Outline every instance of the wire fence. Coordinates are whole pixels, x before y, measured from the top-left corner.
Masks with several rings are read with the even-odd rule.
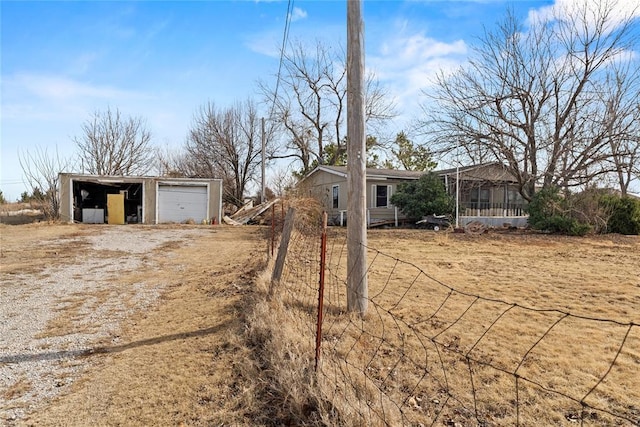
[[[464,291],[439,280],[417,265],[368,246],[369,310],[364,317],[346,311],[346,239],[342,229],[329,229],[323,242],[321,221],[297,218],[290,239],[281,278],[273,291],[282,301],[293,327],[308,344],[303,348],[316,353],[315,387],[330,405],[330,415],[345,425],[442,425],[459,426],[527,425],[640,426],[640,328],[638,324],[575,314],[559,309],[540,309]],[[323,262],[324,290],[320,295],[321,259]]]

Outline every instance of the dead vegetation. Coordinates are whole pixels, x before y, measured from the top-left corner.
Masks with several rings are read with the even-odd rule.
[[[264,230],[251,227],[218,227],[214,233],[205,233],[190,245],[164,244],[145,257],[156,267],[123,273],[115,279],[121,288],[161,280],[170,282],[159,306],[131,315],[121,327],[117,340],[99,342],[83,358],[91,369],[65,393],[25,419],[23,425],[86,425],[88,419],[95,425],[380,425],[382,414],[390,425],[429,423],[437,417],[437,425],[477,426],[476,410],[483,426],[513,425],[516,419],[515,400],[519,400],[519,425],[572,425],[580,420],[586,425],[620,425],[598,411],[581,411],[579,404],[520,380],[516,397],[513,372],[538,380],[543,387],[582,397],[608,370],[624,335],[624,328],[577,318],[566,318],[546,332],[557,319],[553,313],[533,313],[517,307],[508,310],[498,301],[475,301],[471,294],[534,308],[554,308],[585,316],[640,323],[640,275],[640,242],[636,237],[600,236],[586,239],[515,234],[458,235],[411,230],[377,230],[369,232],[369,245],[385,254],[370,251],[370,295],[374,302],[365,321],[345,313],[344,284],[335,279],[344,273],[344,229],[329,230],[330,284],[325,294],[325,322],[320,375],[314,374],[315,309],[318,279],[315,254],[319,245],[310,229],[293,240],[304,257],[292,257],[298,272],[289,271],[272,299],[268,298],[270,268],[265,268]],[[585,402],[639,416],[640,335],[636,328],[630,332],[612,370]],[[68,295],[44,333],[58,336],[92,326],[83,319],[86,312],[103,307],[113,298],[106,289],[81,295]],[[27,225],[46,239],[86,232],[83,227],[53,230]],[[13,243],[7,246],[7,273],[19,271],[21,250]],[[28,381],[16,384],[12,395],[28,394]],[[38,237],[24,237],[23,245],[38,248]],[[450,294],[429,276],[460,291]],[[466,355],[481,363],[467,364]],[[501,366],[506,373],[482,364]],[[543,333],[547,338],[533,346]]]
[[[24,203],[18,202],[0,204],[0,224],[7,225],[15,225],[35,223],[46,221],[45,210],[46,206],[39,202]]]
[[[0,224],[0,274],[17,274],[21,273],[30,274],[40,272],[53,263],[58,264],[64,264],[69,263],[86,248],[86,243],[80,242],[79,238],[88,234],[90,229],[79,225],[36,223],[27,225],[15,226]]]
[[[339,425],[334,418],[331,402],[327,401],[318,390],[313,370],[314,350],[308,335],[300,333],[298,321],[284,305],[281,298],[267,299],[270,282],[270,272],[262,274],[256,285],[259,297],[254,300],[251,311],[247,318],[247,344],[252,350],[252,364],[249,368],[259,380],[254,386],[254,408],[261,408],[260,413],[254,410],[252,416],[255,425]]]
[[[3,391],[3,398],[7,400],[15,399],[15,398],[23,395],[28,392],[31,388],[31,382],[26,378],[22,378],[17,381],[9,388]]]
[[[32,384],[15,382],[4,406],[0,405],[0,422],[12,425],[59,425],[63,421],[67,425],[120,425],[161,425],[234,423],[250,424],[244,416],[252,410],[250,389],[253,379],[245,378],[244,365],[252,359],[250,349],[244,345],[245,295],[252,292],[254,277],[263,267],[265,251],[259,229],[202,228],[192,227],[200,236],[189,243],[178,240],[157,246],[151,254],[131,255],[105,248],[101,253],[86,246],[76,252],[72,243],[68,248],[75,256],[75,264],[97,257],[104,257],[100,262],[111,262],[115,265],[133,265],[108,278],[107,287],[91,280],[105,273],[90,262],[79,278],[88,282],[84,290],[59,296],[51,319],[37,338],[55,338],[53,347],[41,346],[23,357],[36,362],[40,358],[58,358],[54,381],[63,393],[43,407],[38,404],[27,417],[19,421],[3,418],[4,410],[9,410],[20,396],[29,396]],[[41,277],[46,265],[62,267],[68,260],[56,258],[50,247],[66,239],[71,229],[82,233],[93,241],[100,241],[100,235],[114,240],[118,229],[125,233],[132,227],[82,226],[38,226],[33,225],[3,229],[3,278],[9,281],[17,275],[26,280],[21,257],[31,248],[48,248],[45,259],[36,261],[30,271],[34,278]],[[93,343],[91,350],[67,351],[58,349],[71,335],[90,333],[122,310],[128,315],[115,334]],[[135,307],[136,288],[143,287],[151,290],[161,282],[164,290],[160,304],[141,311],[128,310]],[[164,233],[173,229],[185,231],[185,225],[139,229],[153,239],[154,233]],[[72,384],[69,380],[74,366],[81,366],[86,374]],[[145,262],[137,264],[130,261],[137,256]]]
[[[640,332],[638,328],[640,295],[640,242],[637,237],[599,236],[588,239],[506,233],[472,236],[407,230],[369,231],[369,282],[370,310],[364,321],[345,313],[344,230],[332,230],[328,253],[331,282],[325,292],[325,314],[321,365],[317,376],[312,372],[318,271],[311,239],[301,238],[290,247],[288,273],[278,289],[277,300],[261,311],[272,316],[266,324],[279,325],[268,337],[277,337],[278,344],[267,357],[280,361],[279,372],[296,372],[298,382],[286,375],[276,376],[284,402],[297,423],[307,422],[314,425],[385,425],[442,423],[446,425],[571,425],[577,421],[586,425],[611,426],[629,423],[608,414],[623,414],[627,419],[640,421],[640,376]]]

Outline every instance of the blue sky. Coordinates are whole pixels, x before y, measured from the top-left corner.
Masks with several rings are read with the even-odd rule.
[[[34,150],[37,145],[70,157],[74,151],[73,136],[81,136],[81,126],[97,109],[118,108],[125,114],[145,118],[156,145],[177,148],[183,145],[194,111],[209,99],[223,108],[253,95],[258,99],[257,80],[273,80],[278,68],[278,51],[282,38],[287,8],[287,1],[146,1],[140,2],[114,1],[60,2],[4,1],[0,3],[1,23],[1,145],[0,188],[9,200],[15,200],[24,189],[18,157],[19,150]],[[417,110],[421,88],[437,69],[456,66],[464,60],[474,39],[500,19],[510,5],[522,17],[551,5],[554,1],[367,1],[363,3],[367,67],[375,71],[384,87],[397,98],[400,115],[394,126],[401,129]],[[289,39],[305,41],[321,40],[329,44],[346,43],[346,1],[298,1],[294,3]]]

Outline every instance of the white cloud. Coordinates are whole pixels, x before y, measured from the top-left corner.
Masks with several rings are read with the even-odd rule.
[[[294,22],[299,20],[304,19],[307,17],[307,12],[302,9],[298,7],[294,7],[290,17],[291,22]]]
[[[98,98],[106,100],[115,99],[144,97],[144,95],[136,92],[123,90],[109,86],[94,85],[59,76],[31,74],[20,74],[9,77],[5,80],[5,84],[13,91],[24,91],[39,98],[52,101],[60,101],[81,98]]]
[[[616,2],[608,3],[595,2],[592,0],[556,0],[553,5],[545,6],[535,9],[531,9],[528,14],[527,23],[530,25],[540,22],[545,22],[557,19],[562,19],[572,15],[577,11],[583,10],[587,11],[587,19],[591,18],[593,21],[598,14],[599,9],[605,9],[610,6],[612,7],[611,12],[608,16],[608,21],[610,25],[609,30],[613,29],[624,20],[633,17],[640,17],[640,8],[635,1],[621,0]],[[589,23],[594,25],[595,21]]]
[[[441,71],[447,72],[456,69],[466,58],[468,51],[468,45],[462,40],[457,40],[450,43],[444,42],[428,37],[422,32],[406,35],[400,34],[384,41],[380,47],[378,54],[370,55],[366,60],[367,66],[397,100],[399,109],[407,115],[413,113],[417,110],[422,94],[422,90],[430,86],[436,74]]]
[[[85,74],[90,70],[92,66],[101,56],[96,52],[89,52],[80,55],[70,62],[70,66],[68,70],[69,73],[75,75],[81,75]]]
[[[381,50],[383,54],[392,57],[397,67],[404,67],[434,58],[466,53],[466,44],[461,40],[450,43],[441,42],[431,38],[426,37],[423,33],[419,33],[406,37],[400,37],[388,42],[383,43]]]
[[[120,107],[139,102],[146,103],[154,101],[156,97],[144,93],[120,89],[112,86],[96,85],[61,76],[32,74],[16,74],[2,78],[2,114],[3,126],[17,123],[28,124],[37,127],[36,123],[42,122],[51,123],[81,123],[91,111],[111,105]]]
[[[250,35],[250,36],[246,38],[245,45],[248,48],[253,52],[278,59],[280,55],[280,50],[282,34],[272,30],[270,30]]]
[[[245,45],[253,52],[275,58],[279,58],[283,35],[282,32],[282,28],[278,26],[277,29],[272,29],[259,32],[250,35],[246,37]],[[290,15],[291,22],[298,21],[307,18],[307,12],[298,7],[294,7]],[[301,34],[298,31],[297,34]]]

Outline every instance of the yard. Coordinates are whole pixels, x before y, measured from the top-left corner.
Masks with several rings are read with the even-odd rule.
[[[270,340],[251,325],[258,316],[273,338],[290,331],[289,325],[272,319],[266,305],[266,286],[259,273],[265,266],[266,244],[262,228],[215,226],[100,226],[38,225],[1,226],[0,315],[0,424],[15,425],[246,425],[297,422],[286,413],[303,393],[301,384],[284,388],[288,373],[268,364],[262,343]],[[640,238],[619,235],[578,238],[512,233],[496,233],[474,236],[419,230],[371,230],[369,234],[369,261],[370,311],[364,323],[344,314],[343,287],[333,278],[327,291],[323,372],[332,373],[333,354],[349,361],[355,378],[360,363],[366,368],[371,404],[392,405],[393,396],[405,398],[389,414],[402,411],[401,422],[427,424],[437,416],[437,425],[470,425],[474,403],[489,425],[514,425],[514,400],[520,400],[520,425],[533,425],[531,420],[570,425],[576,422],[576,403],[522,383],[516,396],[511,377],[473,365],[475,384],[468,383],[468,368],[459,358],[465,354],[512,372],[521,364],[517,373],[568,395],[582,397],[603,377],[602,384],[585,402],[640,418],[640,330],[620,325],[640,322]],[[343,265],[344,229],[330,230],[329,261],[334,263],[329,277],[339,277]],[[312,308],[317,277],[309,262],[303,262],[309,291],[295,292],[296,298],[306,298],[301,317],[313,324]],[[426,340],[419,346],[411,344],[415,331],[456,351],[447,351]],[[313,235],[296,242],[311,252],[320,245]],[[315,341],[306,324],[297,329],[303,342]],[[337,390],[335,376],[327,375],[317,384]],[[589,412],[591,426],[608,423],[602,414]],[[293,350],[283,342],[276,342],[291,363]],[[306,369],[313,360],[313,349],[299,359]],[[446,363],[447,369],[432,369],[424,376],[423,367]],[[401,344],[402,358],[393,352]],[[299,413],[309,415],[308,404]],[[548,328],[567,313],[556,327]],[[307,343],[296,348],[307,352]]]
[[[148,425],[209,424],[234,419],[234,402],[230,396],[239,394],[235,367],[245,361],[241,339],[243,327],[241,307],[257,270],[262,268],[265,252],[260,231],[254,228],[231,228],[204,226],[105,226],[32,224],[20,226],[0,226],[1,243],[0,302],[0,425]]]

